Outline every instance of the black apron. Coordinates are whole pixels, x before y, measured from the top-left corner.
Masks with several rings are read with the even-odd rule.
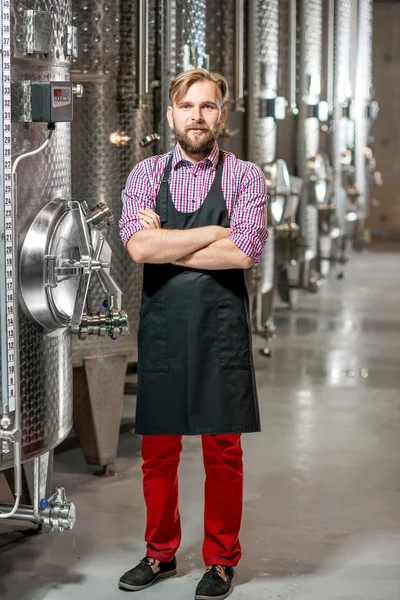
[[[136,419],[136,433],[144,435],[171,434],[191,435],[254,432],[260,431],[260,422],[252,354],[248,296],[243,269],[205,270],[179,267],[171,264],[145,264],[138,336],[138,381]],[[197,211],[187,214],[176,211],[169,189],[169,180],[173,157],[169,161],[164,173],[156,203],[156,211],[161,217],[162,227],[179,230],[212,225],[229,226],[229,218],[222,188],[223,154],[220,155],[214,181],[205,201]]]

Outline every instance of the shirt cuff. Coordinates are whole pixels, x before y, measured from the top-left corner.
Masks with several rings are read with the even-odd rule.
[[[241,250],[248,256],[253,259],[254,265],[257,265],[260,261],[264,246],[261,241],[249,239],[248,235],[244,235],[243,233],[236,233],[234,232],[230,234],[230,240]]]
[[[134,222],[136,223],[129,223],[124,226],[120,231],[120,237],[123,243],[124,247],[126,247],[129,240],[132,236],[132,235],[141,230],[144,230],[144,226],[143,226],[138,222]]]

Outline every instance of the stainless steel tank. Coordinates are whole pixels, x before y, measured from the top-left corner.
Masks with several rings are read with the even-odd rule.
[[[357,2],[353,0],[341,0],[337,2],[325,0],[324,64],[325,90],[330,115],[330,122],[322,136],[331,167],[329,189],[326,202],[319,205],[320,217],[320,255],[321,269],[324,275],[329,271],[329,264],[334,260],[344,261],[348,238],[352,226],[348,220],[355,195],[355,188],[353,158],[354,154],[354,108],[353,103],[354,91],[352,81],[355,65],[353,60],[354,28],[357,12]]]
[[[296,127],[298,110],[297,105],[298,43],[298,26],[297,22],[298,12],[298,4],[297,0],[279,0],[279,42],[278,65],[278,95],[287,99],[287,109],[286,118],[277,122],[277,156],[285,160],[290,174],[295,174],[296,168]]]
[[[372,121],[378,117],[378,106],[373,97],[372,70],[372,38],[373,16],[373,0],[359,0],[356,24],[354,88],[354,118],[355,122],[354,143],[355,187],[359,195],[356,201],[357,207],[357,216],[360,223],[358,227],[362,235],[364,228],[364,222],[369,213],[369,190],[372,184],[380,184],[380,175],[376,170],[376,163],[370,141],[370,132]]]
[[[72,186],[74,199],[87,202],[90,208],[104,201],[113,213],[114,221],[110,226],[107,239],[115,257],[111,271],[123,294],[123,301],[130,318],[130,335],[114,344],[111,340],[74,342],[74,362],[80,361],[85,356],[104,353],[113,354],[126,354],[132,360],[136,359],[136,334],[141,285],[141,268],[133,263],[123,248],[119,237],[118,222],[121,212],[121,191],[132,167],[151,153],[139,144],[147,133],[153,133],[151,105],[151,95],[139,98],[135,75],[137,52],[137,2],[114,3],[103,1],[88,0],[84,2],[73,2],[73,20],[78,29],[79,58],[75,59],[71,71],[72,80],[84,86],[84,95],[76,103],[74,121],[72,127]],[[106,294],[97,285],[92,291],[92,299],[103,300]]]
[[[304,250],[298,224],[298,207],[303,181],[297,174],[296,159],[297,153],[296,148],[298,104],[298,44],[298,2],[294,0],[279,0],[279,23],[277,92],[278,96],[286,101],[286,109],[285,118],[276,121],[276,150],[277,162],[267,175],[272,198],[270,204],[272,221],[275,225],[276,273],[276,286],[282,300],[292,303],[295,292],[290,286],[297,286],[300,260],[304,255]],[[296,276],[288,277],[294,273]]]
[[[128,176],[135,164],[157,152],[159,135],[155,129],[153,104],[156,52],[156,4],[154,0],[126,0],[116,3],[105,0],[87,0],[83,2],[73,1],[73,20],[78,29],[80,56],[74,62],[71,72],[73,81],[84,86],[84,96],[77,102],[72,132],[72,185],[74,198],[87,202],[90,208],[104,202],[110,208],[114,218],[108,229],[107,240],[113,252],[111,273],[123,294],[122,302],[130,320],[130,335],[117,341],[103,340],[75,342],[73,347],[74,375],[74,425],[87,461],[104,467],[115,462],[127,361],[135,362],[137,357],[137,329],[141,292],[142,268],[133,262],[123,247],[119,236],[118,223],[122,210],[121,193]],[[106,296],[99,285],[94,285],[91,292],[92,300],[99,302]]]
[[[298,5],[298,29],[299,57],[297,74],[298,80],[297,102],[298,106],[296,157],[296,174],[304,181],[299,208],[298,221],[305,245],[304,257],[299,270],[296,266],[291,273],[291,277],[298,286],[311,290],[315,289],[317,265],[319,230],[318,205],[325,201],[327,188],[327,175],[326,162],[320,152],[320,123],[328,120],[327,107],[321,96],[322,78],[323,9],[323,0],[299,0]]]
[[[35,510],[39,511],[38,500],[48,492],[49,452],[66,437],[72,425],[72,386],[71,331],[62,321],[62,315],[68,320],[72,313],[77,285],[65,283],[63,298],[60,291],[63,286],[57,279],[51,289],[48,279],[51,263],[57,275],[60,265],[56,247],[60,228],[72,220],[70,127],[69,118],[62,117],[50,131],[45,121],[57,119],[53,110],[58,94],[67,111],[72,109],[72,88],[69,82],[70,61],[75,51],[70,0],[61,0],[50,7],[46,0],[36,2],[2,2],[1,24],[3,33],[2,76],[4,80],[2,107],[4,153],[1,159],[3,184],[2,212],[4,210],[6,234],[3,238],[1,263],[5,265],[6,297],[1,297],[2,347],[4,351],[4,335],[8,336],[7,351],[2,353],[2,415],[0,429],[0,471],[15,466],[16,497],[22,492],[20,463],[34,460],[35,467]],[[25,518],[39,522],[38,512],[33,516],[33,508],[25,507]],[[68,239],[69,249],[77,248],[76,234],[72,232]],[[73,526],[74,517],[67,507],[65,527]],[[50,246],[54,252],[54,261],[44,255]],[[53,324],[44,326],[38,313]],[[13,518],[23,518],[20,507]],[[8,511],[1,505],[2,517]],[[48,239],[51,231],[54,235],[52,240]],[[39,115],[42,109],[47,116]],[[13,250],[8,247],[9,239]]]
[[[161,115],[160,129],[161,133],[161,148],[164,153],[168,151],[175,145],[175,136],[169,127],[165,114],[170,103],[169,96],[169,89],[172,79],[180,72],[199,67],[207,68],[209,64],[206,54],[206,0],[164,0],[158,4],[159,21],[161,24],[159,37],[161,41],[160,73],[161,97],[160,103]]]
[[[270,188],[275,188],[277,170],[276,166],[277,120],[284,118],[286,113],[286,100],[278,97],[279,18],[279,2],[275,0],[260,0],[249,3],[247,38],[248,42],[247,69],[250,76],[248,80],[247,153],[248,160],[256,163],[263,171]],[[254,299],[255,328],[259,331],[263,331],[265,327],[270,328],[272,324],[273,291],[275,283],[276,258],[275,253],[275,233],[272,209],[276,199],[272,193],[271,204],[268,208],[267,215],[269,230],[269,237],[259,264],[254,269],[255,273],[249,273],[249,280],[256,283],[250,287],[250,292]]]
[[[369,131],[372,119],[376,118],[378,113],[377,105],[372,99],[372,67],[371,63],[372,27],[372,4],[348,0],[325,0],[325,58],[327,99],[331,115],[330,124],[325,137],[329,140],[326,146],[332,167],[331,178],[331,195],[320,209],[320,254],[322,266],[324,257],[345,262],[355,233],[357,239],[364,236],[364,220],[368,212],[369,186],[379,179],[380,174],[375,172],[375,160],[370,146]]]
[[[209,66],[211,71],[218,72],[224,75],[228,83],[229,89],[229,99],[227,105],[228,115],[225,127],[219,138],[220,147],[235,154],[239,159],[247,160],[247,143],[248,133],[245,94],[247,88],[246,67],[246,54],[247,42],[246,35],[247,27],[246,2],[239,0],[232,1],[224,0],[220,2],[211,0],[207,2],[206,41],[206,52],[209,59]]]
[[[63,440],[72,426],[72,391],[71,336],[67,329],[58,329],[51,333],[43,333],[20,306],[19,311],[20,390],[22,405],[22,461],[29,460],[51,449]],[[46,18],[48,6],[44,0],[35,4],[35,11],[29,11],[24,2],[12,3],[12,84],[14,92],[13,101],[16,112],[19,98],[23,99],[22,81],[69,81],[69,68],[70,58],[66,53],[64,38],[67,27],[72,24],[71,6],[68,0],[57,3],[50,20]],[[49,144],[41,154],[27,158],[18,169],[18,184],[16,233],[21,246],[34,219],[50,200],[71,197],[70,123],[59,123]],[[49,134],[45,123],[24,123],[19,110],[12,125],[12,158],[40,147]],[[28,21],[36,20],[37,27],[30,25],[39,37],[38,23],[41,18],[51,29],[51,54],[27,53]],[[13,455],[0,454],[0,465],[2,469],[13,465]]]
[[[253,91],[253,83],[258,82],[259,58],[262,32],[269,37],[274,28],[272,15],[269,21],[263,24],[268,28],[263,30],[262,16],[258,16],[259,10],[264,11],[264,20],[266,13],[262,2],[249,3],[242,0],[231,2],[225,0],[221,2],[207,2],[207,14],[206,47],[209,58],[210,70],[222,73],[227,80],[229,88],[228,113],[226,124],[219,138],[220,147],[231,152],[240,160],[250,160],[261,166],[269,161],[268,145],[274,145],[274,133],[270,136],[266,131],[260,131],[261,121],[258,112],[253,111],[253,105],[260,97],[259,89]],[[262,299],[273,287],[274,259],[274,245],[270,238],[259,266],[246,272],[252,308],[258,307],[253,313],[254,325],[257,319],[258,327],[263,332],[262,319]],[[270,317],[270,306],[266,310]],[[265,140],[263,133],[268,134]]]

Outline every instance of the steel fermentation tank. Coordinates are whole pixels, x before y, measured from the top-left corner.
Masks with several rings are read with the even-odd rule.
[[[161,138],[161,152],[168,152],[175,144],[175,137],[167,122],[166,115],[167,109],[170,104],[169,95],[169,89],[172,79],[180,72],[199,67],[208,68],[208,60],[206,54],[206,40],[205,36],[206,26],[206,0],[163,0],[158,6],[160,28],[161,50],[160,64],[161,70],[159,78],[161,86],[160,95],[161,120],[160,124]]]
[[[357,0],[341,0],[337,2],[326,0],[325,9],[328,16],[329,26],[325,37],[328,48],[332,39],[332,55],[327,67],[326,83],[328,104],[331,115],[330,124],[326,135],[327,141],[326,146],[332,168],[332,196],[326,205],[325,220],[326,225],[325,232],[331,239],[331,247],[326,249],[326,257],[332,260],[345,260],[347,242],[352,226],[348,219],[353,201],[356,200],[353,162],[354,152],[354,107],[353,102],[354,92],[353,75],[355,67],[353,63],[355,39],[355,27],[357,12]]]
[[[154,130],[153,87],[156,56],[155,43],[155,2],[151,0],[126,0],[114,3],[103,0],[73,1],[73,16],[79,35],[80,57],[74,61],[71,73],[73,81],[84,86],[85,94],[76,105],[75,117],[72,129],[72,176],[74,197],[90,206],[106,202],[114,217],[114,222],[110,225],[107,239],[113,252],[112,275],[123,294],[122,302],[130,320],[130,335],[116,342],[110,340],[75,342],[73,348],[74,374],[74,425],[87,461],[105,467],[114,464],[118,439],[127,362],[135,362],[137,357],[137,328],[141,294],[142,268],[131,260],[119,237],[118,222],[122,210],[121,193],[128,176],[135,164],[157,152],[158,135]],[[98,285],[92,288],[92,298],[101,301],[106,296]]]
[[[58,122],[54,133],[50,134],[45,122],[32,122],[31,107],[31,82],[68,82],[70,59],[74,51],[72,41],[72,17],[70,0],[61,0],[54,5],[46,0],[34,2],[24,1],[11,3],[11,20],[7,23],[11,30],[11,82],[12,98],[11,155],[14,175],[12,186],[16,212],[13,226],[19,265],[23,262],[21,256],[28,250],[26,242],[38,216],[51,202],[61,208],[71,198],[71,171],[70,126],[68,122]],[[72,426],[72,385],[71,332],[66,328],[43,329],[32,315],[31,306],[20,289],[38,286],[34,272],[25,272],[21,266],[20,281],[16,280],[14,317],[18,324],[14,345],[17,388],[19,379],[20,403],[21,461],[26,463],[25,472],[21,474],[23,480],[35,470],[35,482],[28,480],[29,493],[21,495],[23,500],[48,496],[52,461],[51,450],[66,437]],[[0,453],[0,470],[12,468],[14,461],[14,451]],[[16,428],[18,404],[15,413],[10,412]],[[66,527],[73,526],[74,517],[71,513],[71,521]],[[41,148],[39,152],[30,156],[26,155]],[[14,518],[23,518],[17,512]],[[5,414],[3,394],[3,420]],[[3,5],[2,26],[5,13]],[[2,354],[2,364],[7,358]],[[44,255],[41,263],[44,270]]]
[[[318,259],[319,231],[318,204],[325,202],[327,189],[327,169],[325,158],[320,153],[320,124],[328,118],[326,104],[321,102],[322,72],[322,53],[323,5],[322,0],[300,0],[297,4],[297,39],[298,49],[296,99],[296,147],[293,161],[295,173],[303,182],[298,212],[298,222],[304,245],[304,253],[302,259],[295,265],[288,267],[287,272],[290,285],[312,291],[316,290]]]
[[[275,170],[277,131],[276,123],[277,109],[278,64],[279,42],[279,3],[275,0],[257,0],[248,4],[247,24],[248,22],[247,39],[248,50],[247,55],[248,89],[247,113],[247,158],[261,168],[268,182],[270,192],[273,184],[270,174]],[[253,299],[253,324],[258,332],[273,331],[272,313],[273,293],[275,282],[275,233],[270,204],[267,210],[269,237],[259,264],[248,272],[248,284],[250,295]]]
[[[229,89],[229,97],[227,105],[228,115],[224,130],[220,134],[219,141],[220,147],[235,154],[239,159],[247,160],[247,118],[245,101],[246,81],[245,65],[246,51],[246,26],[247,22],[245,7],[246,3],[242,0],[231,2],[224,0],[220,2],[211,0],[207,4],[206,39],[206,50],[209,61],[210,70],[221,73],[227,80]]]
[[[54,447],[64,439],[72,425],[72,392],[71,337],[68,331],[62,329],[46,334],[39,330],[20,307],[19,313],[20,379],[23,417],[22,422],[23,433],[22,460],[29,460]],[[52,199],[71,197],[70,126],[66,123],[59,123],[48,147],[39,155],[27,158],[18,171],[18,237],[21,244],[36,214]],[[22,81],[69,80],[69,61],[62,38],[67,27],[72,22],[70,2],[66,0],[57,5],[52,21],[53,49],[52,56],[26,55],[26,13],[30,3],[20,2],[13,4],[12,53],[12,84],[16,93],[22,93],[17,87]],[[48,135],[47,126],[42,123],[32,123],[14,122],[12,126],[12,158],[40,147]],[[12,457],[0,454],[1,469],[12,466]],[[36,3],[36,12],[47,12],[49,8],[47,1]],[[19,101],[14,94],[13,105]]]

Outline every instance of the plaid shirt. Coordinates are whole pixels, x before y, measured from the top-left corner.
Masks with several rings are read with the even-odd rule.
[[[123,207],[120,222],[120,236],[125,246],[132,235],[143,228],[139,221],[138,210],[146,208],[155,211],[157,198],[163,173],[170,157],[173,153],[173,161],[169,184],[172,200],[178,212],[191,213],[199,209],[206,197],[214,179],[220,151],[216,143],[209,155],[200,162],[193,164],[184,158],[179,147],[175,146],[174,150],[160,156],[154,156],[143,161],[136,165],[129,175],[122,196]],[[222,190],[227,206],[231,231],[230,240],[257,264],[261,257],[268,234],[266,227],[266,209],[267,195],[264,177],[259,167],[252,163],[239,160],[231,153],[223,150],[224,164],[222,179]]]

